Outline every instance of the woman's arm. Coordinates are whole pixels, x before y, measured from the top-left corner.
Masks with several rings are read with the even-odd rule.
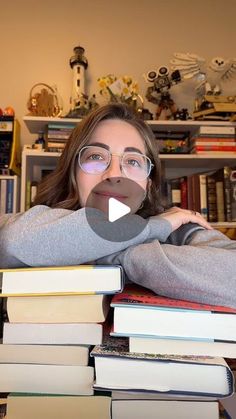
[[[161,241],[165,242],[167,238],[171,233],[172,227],[168,221],[161,219],[148,221],[144,226],[143,230],[131,239],[122,241],[117,241],[116,232],[116,227],[114,228],[114,223],[107,221],[103,213],[95,209],[82,209],[75,211],[63,209],[52,209],[46,206],[40,205],[32,208],[24,213],[13,216],[4,216],[0,218],[0,267],[5,268],[25,266],[44,266],[73,265],[87,263],[110,254],[123,250],[132,245],[139,244],[149,239],[156,238]],[[135,230],[136,223],[138,222],[137,215],[130,215],[123,218],[117,226],[125,232],[124,237],[127,237],[127,232]],[[96,230],[103,231],[114,229],[111,234],[111,240],[107,240],[98,235],[90,226],[88,219],[88,215],[93,218],[92,225],[100,227]]]
[[[158,240],[132,247],[119,254],[113,255],[98,262],[101,263],[119,263],[123,265],[128,279],[152,290],[158,294],[165,295],[173,298],[182,299],[217,305],[230,306],[236,308],[236,242],[229,239],[221,233],[214,230],[199,230],[188,237],[186,244],[181,245],[167,244],[161,244]],[[182,241],[177,239],[177,230],[173,239],[175,243]]]

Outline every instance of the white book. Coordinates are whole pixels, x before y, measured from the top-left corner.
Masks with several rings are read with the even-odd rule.
[[[199,127],[199,134],[202,135],[208,134],[217,135],[227,135],[231,136],[235,135],[235,127],[225,126],[214,126],[208,125],[210,126],[204,125],[203,125]]]
[[[79,366],[32,364],[18,364],[0,363],[0,392],[9,393],[7,392],[32,393],[59,394],[78,395],[92,395],[93,393],[94,368],[87,366]]]
[[[95,359],[96,381],[94,385],[95,389],[138,391],[146,391],[189,396],[214,397],[218,398],[230,396],[234,391],[234,381],[232,373],[227,364],[223,358],[205,357],[199,357],[160,355],[135,354],[128,351],[128,343],[127,339],[117,338],[109,338],[104,341],[103,345],[98,345],[92,350],[91,354]]]
[[[114,307],[114,318],[112,335],[117,336],[132,336],[193,339],[210,340],[232,341],[236,342],[236,309],[228,307],[219,306],[174,299],[157,295],[151,291],[133,284],[126,286],[123,292],[113,296],[111,306]]]
[[[157,354],[163,354],[197,356],[212,356],[217,357],[236,358],[236,343],[211,341],[197,340],[173,339],[169,339],[141,337],[129,337],[129,348],[130,352],[138,353]]]
[[[106,396],[39,396],[15,396],[10,394],[7,398],[7,415],[8,419],[85,419],[110,419],[111,398]]]
[[[150,400],[112,400],[112,419],[142,419],[148,417],[148,419],[154,419],[159,418],[164,419],[168,419],[172,418],[177,419],[197,419],[201,418],[212,419],[219,419],[219,409],[218,402],[192,401],[172,401]]]
[[[47,294],[76,294],[93,294],[95,293],[104,294],[108,293],[113,294],[120,291],[123,287],[122,266],[94,265],[80,265],[78,266],[41,267],[34,268],[4,269],[0,270],[0,274],[2,274],[2,296],[14,295]]]
[[[63,365],[79,365],[84,366],[88,365],[89,346],[84,345],[28,345],[0,344],[0,363],[19,363],[40,364]]]
[[[37,344],[41,345],[48,344],[55,345],[53,344],[62,345],[94,345],[102,343],[102,324],[87,323],[43,324],[21,323],[4,323],[3,330],[3,344]]]

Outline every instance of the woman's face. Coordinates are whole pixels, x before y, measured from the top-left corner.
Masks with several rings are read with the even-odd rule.
[[[122,202],[131,208],[131,213],[136,213],[145,197],[149,179],[139,180],[129,179],[122,171],[120,164],[120,156],[125,152],[133,152],[146,155],[146,152],[143,139],[137,130],[127,122],[121,120],[111,119],[100,122],[94,131],[86,146],[98,146],[110,151],[112,155],[110,166],[104,172],[95,174],[89,173],[85,173],[78,164],[77,168],[76,179],[79,191],[80,207],[90,207],[98,209],[106,213],[108,212],[108,200],[112,197]],[[89,159],[101,160],[100,156],[95,155]],[[132,164],[136,165],[136,160]]]

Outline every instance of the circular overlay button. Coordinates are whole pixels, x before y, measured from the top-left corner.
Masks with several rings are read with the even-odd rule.
[[[149,221],[136,214],[142,203],[145,197],[145,189],[134,181],[127,178],[119,177],[114,178],[110,178],[98,184],[93,188],[88,197],[85,208],[86,216],[88,222],[93,231],[102,238],[114,242],[119,242],[128,241],[139,235],[145,228],[148,222]]]

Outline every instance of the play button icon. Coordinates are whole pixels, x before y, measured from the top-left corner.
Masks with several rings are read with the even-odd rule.
[[[130,207],[126,205],[114,198],[109,198],[108,203],[108,220],[111,222],[113,222],[119,219],[127,214],[131,211]]]
[[[145,219],[136,213],[137,212],[145,196],[145,190],[137,183],[127,178],[121,178],[110,178],[97,184],[91,191],[87,199],[85,207],[85,212],[87,221],[92,230],[99,236],[104,239],[114,242],[122,242],[131,240],[142,232],[145,228],[149,219]]]

